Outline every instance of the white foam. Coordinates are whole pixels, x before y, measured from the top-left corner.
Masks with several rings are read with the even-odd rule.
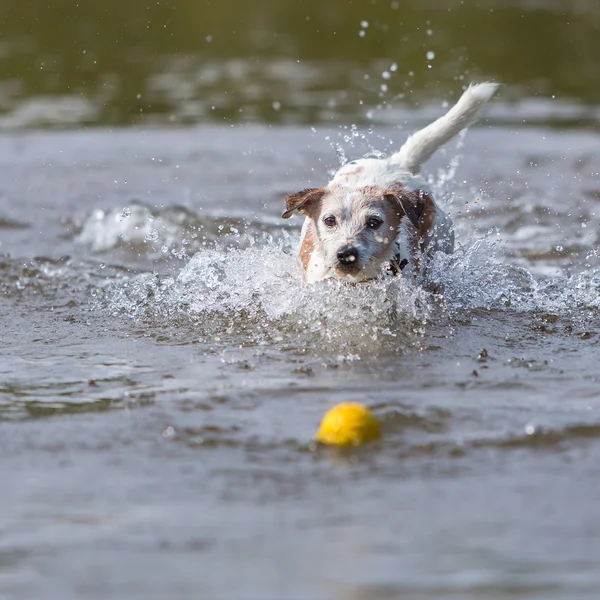
[[[348,285],[332,280],[309,286],[303,283],[299,261],[295,252],[286,251],[282,243],[272,241],[244,249],[208,249],[197,252],[176,277],[161,279],[153,275],[138,276],[112,284],[105,294],[109,309],[116,314],[127,314],[136,317],[167,319],[174,322],[182,314],[198,326],[199,336],[207,339],[226,333],[243,334],[249,342],[261,344],[286,339],[295,346],[325,345],[347,354],[352,348],[359,348],[361,352],[376,351],[383,344],[392,341],[399,350],[416,343],[431,310],[431,295],[400,277],[386,277],[365,285]]]
[[[204,249],[195,254],[175,278],[160,278],[154,275],[141,275],[111,285],[106,295],[110,309],[117,313],[162,319],[174,323],[181,315],[198,327],[198,339],[210,339],[225,334],[239,335],[254,345],[285,341],[295,347],[326,348],[344,356],[355,351],[361,354],[379,352],[383,346],[400,351],[409,346],[420,344],[428,328],[443,317],[459,317],[478,309],[522,313],[538,311],[573,315],[573,309],[600,308],[600,273],[594,270],[585,271],[571,277],[553,277],[535,276],[525,268],[507,263],[495,257],[496,247],[490,240],[481,240],[458,249],[454,255],[436,254],[422,285],[413,285],[402,277],[387,277],[356,285],[330,280],[310,285],[303,284],[298,256],[286,244],[267,239],[245,249]]]

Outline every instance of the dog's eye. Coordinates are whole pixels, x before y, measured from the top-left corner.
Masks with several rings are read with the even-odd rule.
[[[367,227],[371,229],[377,229],[381,226],[383,221],[380,219],[376,217],[372,217],[367,220]]]
[[[334,227],[336,224],[336,220],[334,216],[327,216],[329,217],[325,217],[323,221],[326,226],[329,227]]]

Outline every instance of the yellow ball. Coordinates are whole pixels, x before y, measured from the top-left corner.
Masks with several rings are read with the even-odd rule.
[[[345,447],[356,446],[381,439],[381,432],[379,423],[368,408],[359,403],[351,402],[336,405],[326,413],[321,423],[315,439],[322,444]]]

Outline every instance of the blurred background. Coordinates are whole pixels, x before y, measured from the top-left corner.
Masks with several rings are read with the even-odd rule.
[[[1,0],[0,5],[0,129],[200,123],[287,123],[320,124],[386,122],[390,107],[415,107],[427,99],[452,100],[468,81],[486,78],[508,84],[502,96],[505,108],[496,107],[495,118],[594,123],[598,120],[600,41],[600,3],[596,0],[313,0],[292,1],[270,0],[78,0]]]

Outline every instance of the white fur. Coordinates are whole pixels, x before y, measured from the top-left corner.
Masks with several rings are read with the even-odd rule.
[[[493,83],[482,83],[469,86],[455,106],[443,116],[423,129],[415,133],[409,137],[399,151],[390,158],[390,163],[395,164],[402,169],[414,174],[419,172],[422,166],[433,154],[438,148],[450,140],[475,120],[480,110],[486,102],[490,100],[497,91],[499,84]]]

